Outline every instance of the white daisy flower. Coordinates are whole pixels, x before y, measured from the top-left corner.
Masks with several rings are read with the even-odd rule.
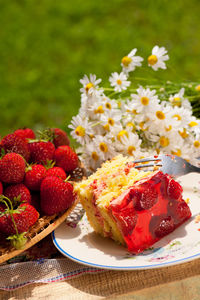
[[[157,147],[155,148],[162,149],[163,153],[173,154],[172,153],[172,151],[177,151],[177,144],[180,149],[181,149],[183,144],[184,144],[184,140],[181,137],[178,132],[173,130],[174,131],[169,131],[164,134],[166,135],[160,135],[157,143]]]
[[[129,132],[128,137],[125,135],[124,134],[121,138],[121,142],[117,141],[116,146],[117,149],[122,153],[127,156],[132,156],[136,157],[140,155],[141,150],[140,146],[142,141],[140,140],[138,135],[131,132]]]
[[[99,79],[96,79],[96,75],[92,74],[89,75],[91,76],[84,75],[83,79],[80,80],[80,82],[83,86],[84,87],[80,89],[80,92],[88,96],[94,95],[98,95],[102,94],[103,90],[104,89],[99,89],[99,88],[98,84],[103,80]]]
[[[143,58],[139,56],[135,56],[135,55],[137,51],[137,49],[133,49],[128,55],[123,57],[121,63],[122,69],[123,67],[123,72],[126,73],[130,72],[135,70],[136,67],[140,67],[142,65],[141,63],[143,60]]]
[[[189,123],[188,122],[189,129],[192,133],[193,132],[197,139],[200,139],[200,120],[197,119],[193,116],[192,116]]]
[[[71,123],[68,127],[71,129],[72,129],[71,134],[74,139],[82,145],[83,145],[89,142],[91,138],[90,137],[93,133],[91,126],[91,124],[88,120],[88,118],[84,118],[82,115],[78,115],[74,117],[73,116]]]
[[[129,87],[131,83],[131,82],[127,80],[127,75],[122,72],[120,74],[116,72],[114,72],[114,74],[113,72],[109,78],[109,82],[110,80],[111,86],[115,87],[114,88],[114,91],[119,92],[120,92],[127,89],[127,87]]]
[[[112,127],[120,126],[120,121],[122,117],[121,112],[119,110],[115,109],[111,111],[110,110],[106,112],[106,113],[102,115],[100,120],[101,122],[101,124],[105,130],[109,132],[110,131]]]
[[[113,142],[113,141],[106,136],[97,135],[94,139],[93,141],[95,148],[97,152],[97,153],[101,159],[105,160],[109,159],[113,157],[117,154],[114,147]]]
[[[187,128],[192,116],[192,112],[187,109],[183,108],[184,107],[179,107],[175,106],[172,111],[172,117],[177,121],[179,130],[181,130],[185,128]]]
[[[170,95],[169,100],[172,106],[184,107],[185,108],[189,110],[192,110],[192,107],[189,101],[187,100],[189,99],[184,98],[184,94],[185,90],[184,88],[181,88],[179,92],[173,95]]]
[[[146,116],[150,119],[146,122],[146,124],[148,127],[148,131],[153,133],[156,134],[165,134],[166,131],[168,131],[176,129],[178,127],[178,123],[177,119],[173,117],[174,114],[170,106],[163,103],[161,103],[157,108],[157,110],[153,112],[149,112]]]
[[[116,100],[111,99],[107,97],[102,97],[102,101],[106,110],[111,111],[117,109],[118,109],[118,105],[116,101]]]
[[[169,56],[167,55],[167,51],[164,47],[160,47],[156,46],[152,49],[152,53],[148,58],[148,66],[152,67],[153,69],[153,70],[157,71],[159,68],[164,69],[166,69],[166,66],[165,61],[169,59]]]
[[[86,169],[86,170],[90,170],[90,172],[94,172],[100,166],[103,161],[100,157],[96,148],[96,147],[93,142],[91,142],[87,144],[86,143],[83,154],[82,156],[84,165]]]
[[[131,94],[132,100],[128,102],[126,107],[130,106],[130,110],[133,112],[136,111],[136,114],[145,114],[151,111],[155,111],[157,108],[159,104],[159,100],[155,90],[150,90],[149,88],[145,89],[141,86],[137,89],[137,94]]]

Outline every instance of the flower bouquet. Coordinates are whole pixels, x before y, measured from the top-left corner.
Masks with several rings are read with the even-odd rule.
[[[78,115],[73,117],[70,126],[72,137],[81,145],[77,150],[80,154],[80,158],[87,169],[92,172],[101,165],[102,162],[113,157],[118,153],[133,157],[133,159],[140,158],[145,156],[156,155],[160,153],[178,155],[196,165],[196,158],[200,156],[200,121],[198,118],[200,115],[200,85],[196,82],[181,82],[181,83],[153,81],[148,79],[131,76],[132,72],[138,67],[142,66],[143,57],[136,56],[137,49],[133,49],[128,55],[123,57],[121,61],[121,65],[122,69],[121,73],[113,72],[109,78],[110,87],[99,87],[101,79],[97,79],[95,75],[85,76],[80,81],[82,85],[81,92],[81,106]],[[162,47],[155,46],[147,60],[149,67],[156,71],[160,68],[166,70],[166,62],[169,58],[166,49]],[[144,85],[139,82],[146,82]]]

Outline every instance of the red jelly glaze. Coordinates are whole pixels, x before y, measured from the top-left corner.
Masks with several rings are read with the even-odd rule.
[[[136,182],[118,197],[110,203],[110,212],[116,221],[130,252],[137,254],[148,248],[164,236],[170,233],[185,221],[191,217],[191,212],[187,204],[182,198],[182,187],[168,175],[164,174],[160,171],[156,171],[147,177]],[[149,195],[150,199],[148,199],[148,189],[150,190]]]

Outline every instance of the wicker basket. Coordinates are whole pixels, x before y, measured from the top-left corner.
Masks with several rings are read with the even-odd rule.
[[[50,216],[43,216],[40,218],[38,220],[29,230],[26,235],[26,236],[28,240],[25,246],[22,250],[17,250],[13,247],[10,244],[8,240],[0,238],[0,264],[20,254],[37,243],[44,238],[59,226],[70,214],[76,206],[79,201],[76,198],[73,204],[67,211],[57,214]],[[84,177],[85,176],[85,172],[83,167],[79,167],[79,171],[71,175],[73,176],[69,179],[72,179],[74,181],[78,181]]]

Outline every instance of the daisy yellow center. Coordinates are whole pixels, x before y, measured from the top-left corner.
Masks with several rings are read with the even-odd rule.
[[[88,92],[90,88],[94,87],[94,84],[90,82],[85,86],[86,93],[87,92]]]
[[[108,152],[108,147],[106,143],[103,142],[102,141],[99,145],[100,150],[103,152]]]
[[[97,109],[96,108],[94,112],[97,114],[100,113],[100,114],[104,113],[104,111],[103,106],[99,106]]]
[[[110,129],[110,127],[108,123],[103,126],[106,131],[109,131]]]
[[[188,133],[187,133],[185,128],[184,127],[183,131],[178,131],[180,136],[184,139],[188,137]]]
[[[119,100],[118,105],[119,110],[121,107],[121,102]]]
[[[135,124],[131,122],[129,122],[125,125],[128,127],[132,127],[132,131],[135,132],[136,128]]]
[[[128,154],[131,156],[133,154],[133,150],[134,151],[137,149],[133,146],[129,146],[127,150]]]
[[[200,141],[196,140],[195,142],[194,140],[194,147],[199,148],[200,146]]]
[[[150,55],[148,58],[148,63],[151,65],[155,65],[157,63],[158,59],[156,55]]]
[[[120,84],[121,86],[122,82],[120,79],[116,79],[118,80],[116,81],[119,86]]]
[[[181,156],[182,153],[180,149],[176,150],[178,151],[171,151],[171,154],[178,156]]]
[[[200,92],[200,85],[198,85],[195,87],[196,91]]]
[[[122,130],[117,134],[117,138],[120,142],[122,136],[124,136],[124,134],[127,138],[128,136],[128,132],[126,130]]]
[[[144,126],[145,122],[141,122],[140,121],[139,126],[142,131],[146,131],[147,129],[148,128],[144,128]]]
[[[188,125],[191,127],[197,126],[199,124],[197,122],[193,121],[191,121]]]
[[[130,66],[129,65],[132,61],[132,59],[130,57],[126,56],[125,55],[122,59],[122,64],[126,67]]]
[[[158,148],[155,149],[157,154],[161,153],[160,152],[160,149]]]
[[[112,107],[110,103],[108,101],[105,105],[105,106],[107,109],[111,109]]]
[[[137,112],[134,108],[132,111],[133,114],[137,114]]]
[[[142,98],[141,96],[141,100],[140,98],[142,105],[144,105],[145,106],[149,104],[149,98],[145,96],[143,96]]]
[[[91,134],[88,136],[92,139],[95,137],[93,136],[95,135]]]
[[[99,157],[98,154],[94,151],[93,150],[91,157],[92,155],[92,159],[96,161],[100,158]]]
[[[115,122],[112,118],[109,118],[108,120],[108,124],[112,126],[114,126]]]
[[[157,111],[156,113],[156,117],[161,120],[165,119],[165,114],[161,111]]]
[[[180,97],[174,97],[171,101],[171,102],[173,106],[177,106],[180,107],[181,106],[181,102],[182,102]]]
[[[178,114],[173,115],[174,118],[178,118],[176,119],[180,121],[182,119],[180,115]]]
[[[169,126],[164,129],[168,132],[169,131],[171,131],[172,127],[170,124]]]
[[[159,141],[161,146],[163,147],[167,147],[169,144],[169,139],[166,137],[162,136],[162,138],[161,136]]]
[[[75,134],[81,137],[85,136],[85,128],[83,128],[80,124],[75,130]]]

